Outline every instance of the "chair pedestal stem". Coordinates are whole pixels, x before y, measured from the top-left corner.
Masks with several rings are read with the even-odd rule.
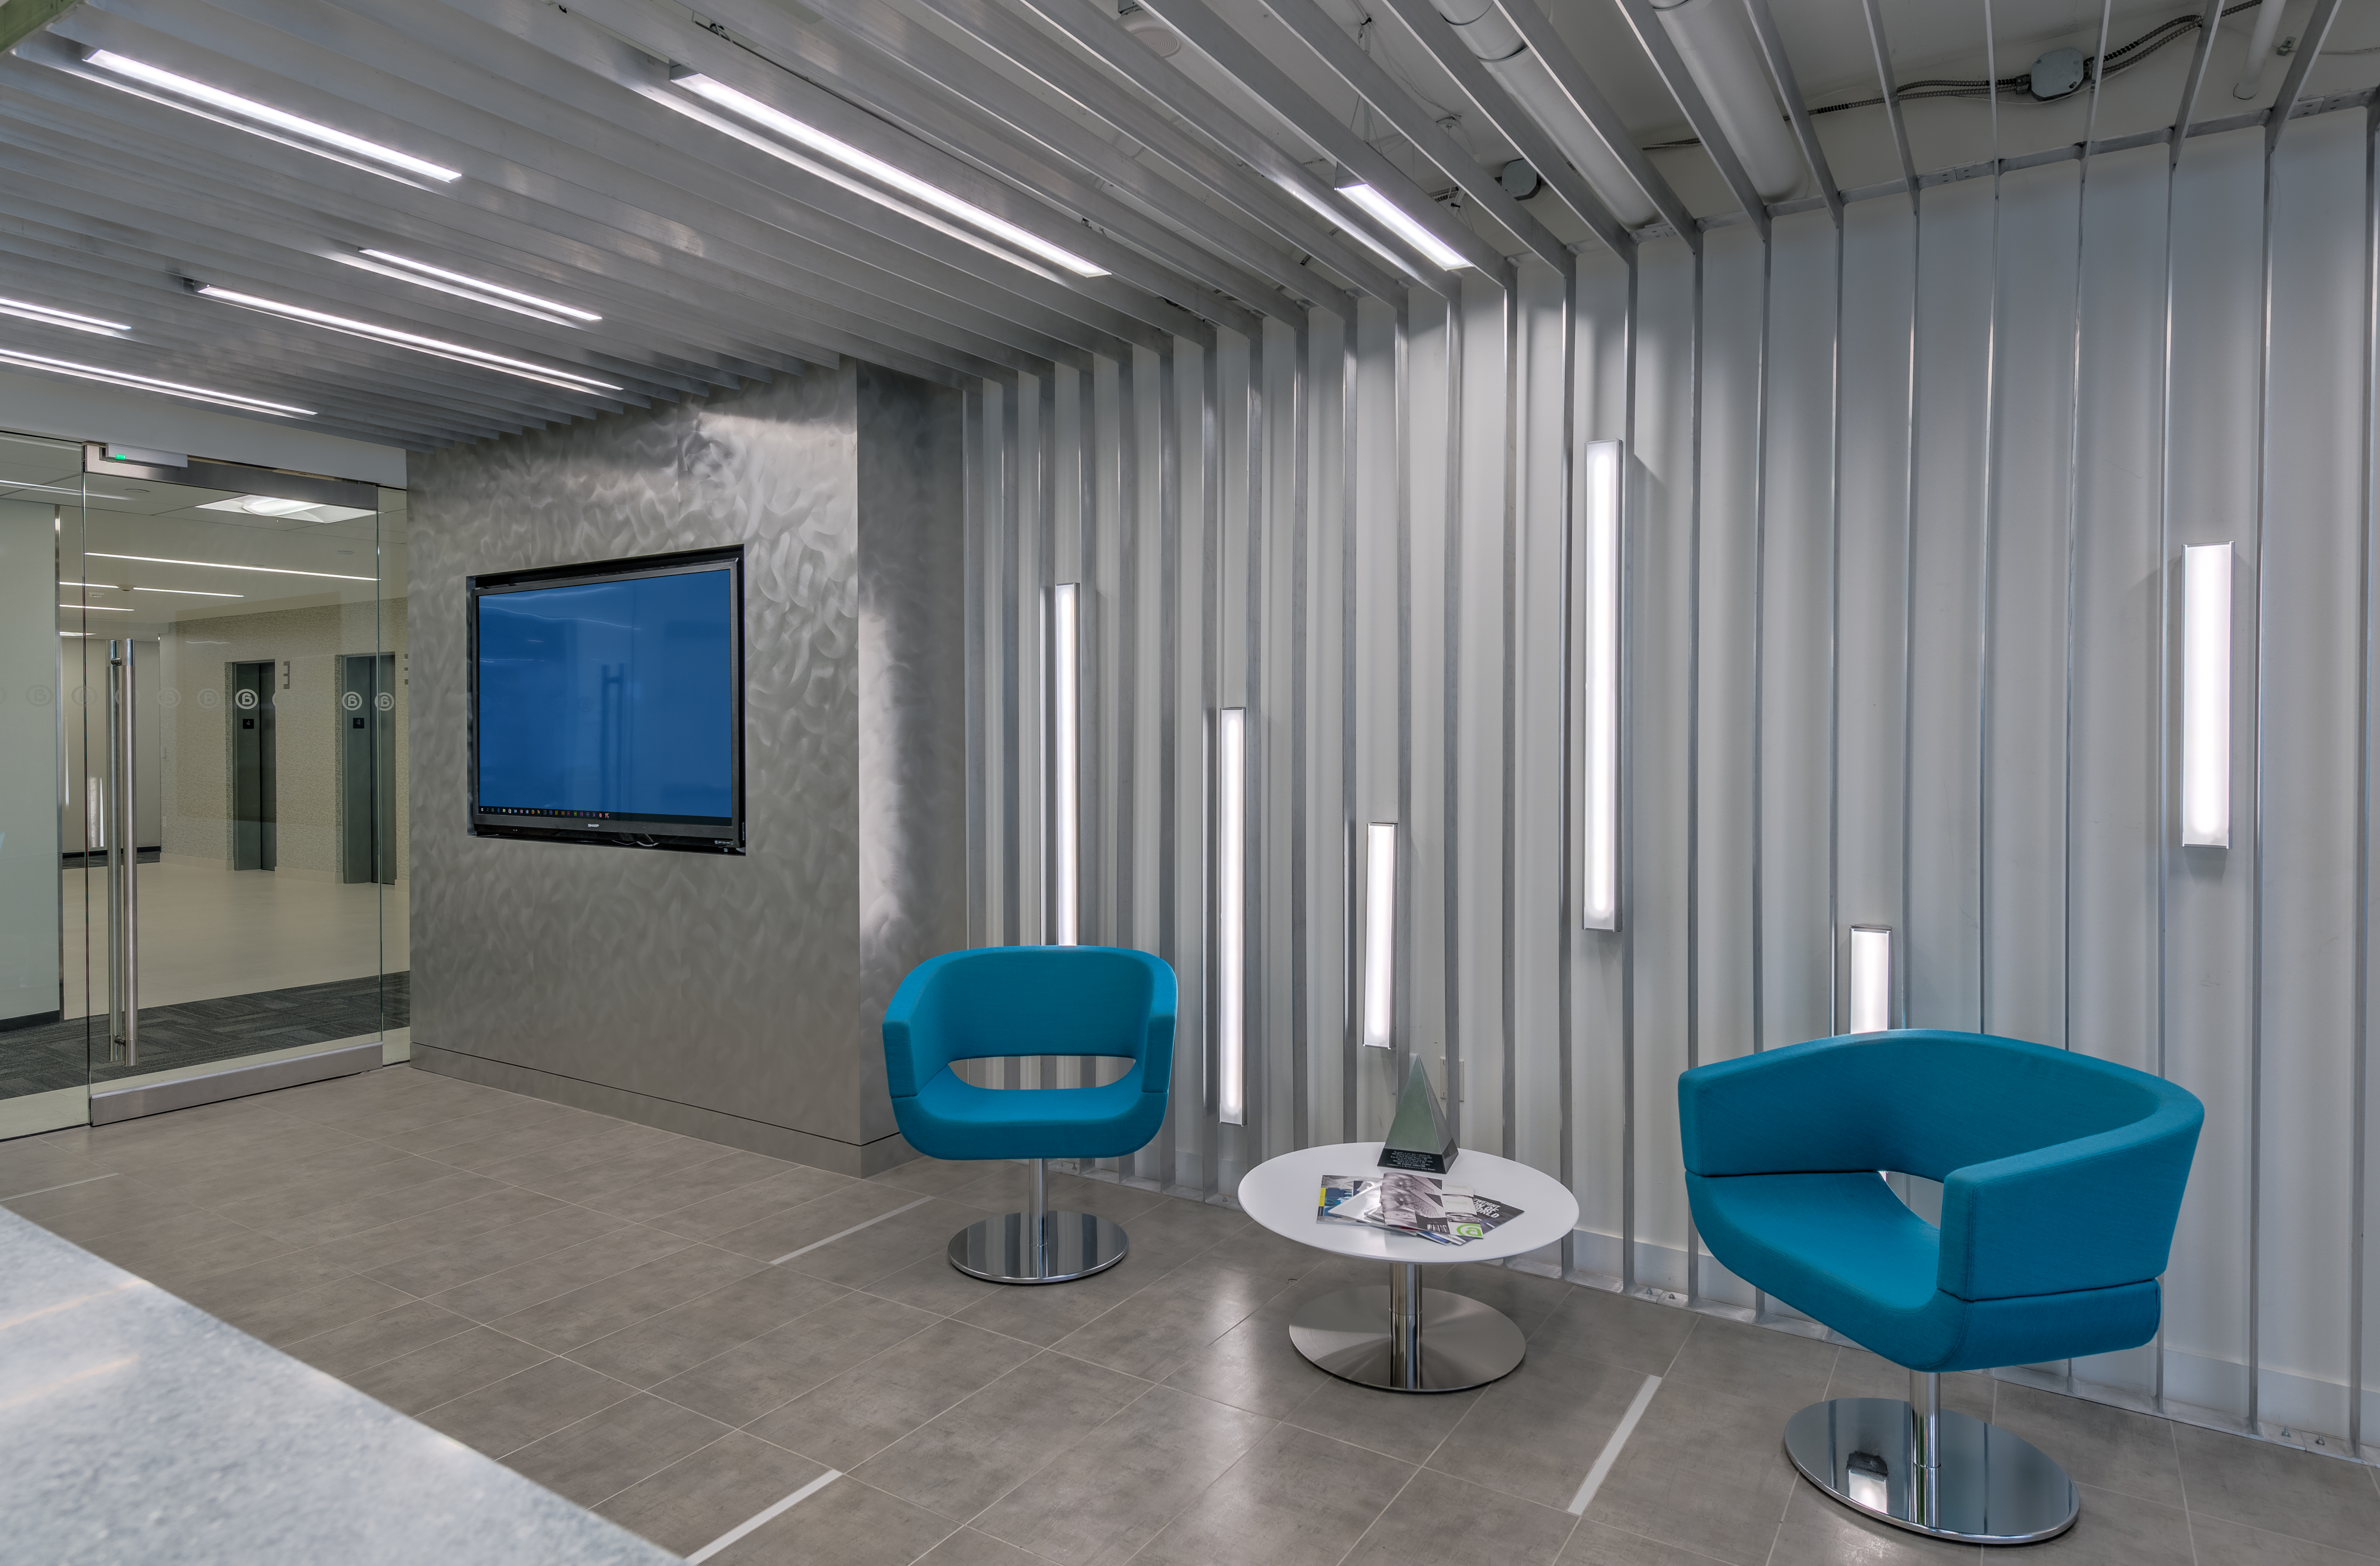
[[[1029,1256],[1028,1275],[1037,1280],[1047,1279],[1050,1272],[1049,1248],[1046,1159],[1037,1158],[1031,1160],[1032,1172],[1028,1233]]]
[[[1941,1379],[1939,1372],[1909,1371],[1911,1419],[1910,1478],[1914,1491],[1912,1499],[1912,1519],[1928,1529],[1939,1529],[1942,1518],[1942,1438]]]
[[[1126,1255],[1129,1241],[1123,1230],[1108,1219],[1088,1213],[1050,1210],[1046,1159],[1030,1159],[1030,1193],[1027,1209],[979,1221],[955,1234],[945,1250],[951,1265],[968,1275],[990,1281],[1016,1284],[1058,1283],[1087,1277],[1118,1264]]]

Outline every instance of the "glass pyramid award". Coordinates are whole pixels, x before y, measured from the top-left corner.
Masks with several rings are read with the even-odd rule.
[[[1422,1058],[1414,1056],[1393,1120],[1379,1158],[1379,1168],[1445,1175],[1459,1153],[1442,1107],[1428,1079]]]

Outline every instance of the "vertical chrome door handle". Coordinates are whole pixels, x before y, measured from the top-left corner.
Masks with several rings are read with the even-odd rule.
[[[126,638],[109,643],[108,772],[109,791],[104,826],[108,858],[110,929],[110,1062],[130,1066],[138,1064],[137,852],[134,642]]]

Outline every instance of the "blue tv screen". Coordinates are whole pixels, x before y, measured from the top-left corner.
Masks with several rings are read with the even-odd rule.
[[[740,556],[662,564],[651,561],[472,579],[474,831],[625,841],[656,847],[662,838],[696,839],[705,847],[741,846]]]

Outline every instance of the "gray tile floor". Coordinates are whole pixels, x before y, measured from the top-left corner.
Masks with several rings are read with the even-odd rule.
[[[1425,1399],[1370,1392],[1325,1377],[1293,1354],[1283,1327],[1300,1302],[1365,1272],[1262,1231],[1231,1210],[1062,1176],[1054,1196],[1124,1221],[1134,1248],[1122,1267],[1082,1284],[1019,1290],[967,1281],[940,1257],[951,1231],[1020,1201],[1021,1168],[925,1161],[858,1182],[401,1067],[123,1125],[0,1143],[4,1204],[681,1554],[697,1549],[832,1470],[842,1475],[711,1558],[724,1566],[1090,1566],[1090,1562],[1457,1566],[1763,1566],[1981,1558],[1859,1522],[1796,1480],[1778,1445],[1784,1418],[1824,1395],[1899,1395],[1900,1373],[1866,1354],[1496,1268],[1457,1267],[1439,1281],[1507,1310],[1532,1336],[1523,1368],[1482,1392]],[[2030,1560],[2336,1566],[2380,1558],[2380,1472],[1975,1377],[1960,1377],[1953,1401],[2041,1444],[2086,1487],[2082,1522]],[[1567,1509],[1648,1374],[1664,1379],[1582,1521]]]

